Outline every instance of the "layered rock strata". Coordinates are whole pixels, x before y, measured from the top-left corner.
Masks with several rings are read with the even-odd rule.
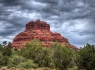
[[[62,36],[60,36],[62,35],[56,32],[54,33],[50,31],[50,25],[43,21],[40,21],[39,19],[37,20],[34,22],[35,21],[30,21],[27,25],[26,23],[26,27],[25,31],[22,32],[17,35],[13,40],[12,44],[13,48],[15,48],[19,49],[23,47],[24,45],[25,47],[26,42],[28,42],[34,39],[35,38],[41,41],[43,45],[43,46],[48,47],[49,47],[49,45],[57,41],[61,43],[63,45],[67,43],[69,44],[71,48],[76,49],[76,47],[72,45],[68,42],[68,39]]]

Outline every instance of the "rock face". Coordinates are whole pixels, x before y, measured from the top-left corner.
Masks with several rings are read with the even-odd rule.
[[[13,48],[17,48],[18,49],[22,48],[22,46],[24,46],[26,42],[28,42],[32,40],[34,39],[32,38],[35,38],[41,41],[43,45],[44,46],[48,47],[48,46],[56,41],[60,42],[63,46],[66,42],[67,43],[69,44],[68,40],[62,36],[60,36],[62,35],[56,32],[54,33],[50,31],[50,25],[43,21],[40,21],[39,19],[37,20],[34,22],[35,21],[30,21],[27,25],[26,23],[26,27],[25,31],[22,32],[17,35],[14,39],[12,43]],[[70,46],[71,48],[76,49],[76,47],[71,45]]]

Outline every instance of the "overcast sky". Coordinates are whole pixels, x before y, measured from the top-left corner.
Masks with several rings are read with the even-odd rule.
[[[8,41],[12,42],[13,38],[20,32],[24,31],[25,27],[25,23],[26,25],[29,21],[39,19],[42,21],[46,21],[49,25],[50,23],[51,31],[53,32],[57,32],[61,33],[61,35],[67,38],[70,43],[78,47],[82,47],[88,43],[91,44],[95,45],[95,0],[0,0],[0,43],[2,43],[4,41]]]

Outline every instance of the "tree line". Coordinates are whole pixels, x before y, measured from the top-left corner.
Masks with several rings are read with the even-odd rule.
[[[24,45],[27,47],[24,47],[18,50],[19,49],[14,48],[13,50],[12,45],[9,41],[8,45],[6,41],[3,42],[3,44],[0,44],[0,67],[4,66],[11,67],[15,67],[20,68],[18,67],[27,68],[31,68],[46,67],[53,69],[60,70],[95,70],[95,46],[93,45],[87,44],[82,48],[78,49],[80,50],[76,50],[69,48],[69,45],[67,44],[64,46],[63,46],[58,42],[53,43],[55,44],[50,45],[50,47],[46,48],[48,47],[43,47],[41,41],[39,41],[35,39],[30,42],[28,42]]]

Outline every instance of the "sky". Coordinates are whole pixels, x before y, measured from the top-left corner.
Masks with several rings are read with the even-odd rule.
[[[0,43],[2,43],[4,41],[12,42],[12,41],[17,34],[25,30],[25,26],[29,21],[34,20],[41,19],[39,20],[44,21],[50,24],[50,30],[53,32],[58,32],[63,36],[68,39],[69,43],[72,43],[70,44],[74,45],[79,48],[80,47],[84,47],[87,43],[95,45],[95,0],[0,0]]]

